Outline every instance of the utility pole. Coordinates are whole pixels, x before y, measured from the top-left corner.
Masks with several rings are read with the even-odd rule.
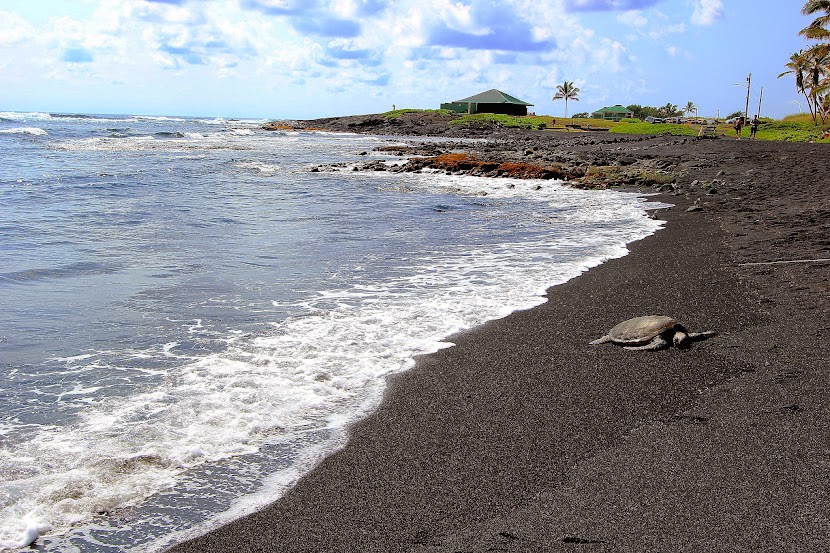
[[[760,119],[761,109],[763,94],[763,87],[761,87],[760,92],[758,107],[757,117]]]
[[[747,85],[746,83],[747,92],[745,112],[745,117],[744,121],[748,123],[748,111],[750,95],[751,74],[750,72],[746,80]]]

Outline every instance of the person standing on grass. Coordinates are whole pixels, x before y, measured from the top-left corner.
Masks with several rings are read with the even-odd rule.
[[[745,125],[745,118],[742,116],[737,117],[733,125],[734,130],[735,128],[737,139],[740,140],[741,138],[741,133],[742,129]]]
[[[750,124],[750,138],[754,139],[755,137],[756,139],[756,134],[759,122],[758,116],[756,115],[755,115],[752,120]]]

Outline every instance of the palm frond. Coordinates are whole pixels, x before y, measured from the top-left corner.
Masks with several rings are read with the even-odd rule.
[[[802,15],[811,15],[820,11],[830,13],[830,0],[808,0],[802,8],[801,11]]]

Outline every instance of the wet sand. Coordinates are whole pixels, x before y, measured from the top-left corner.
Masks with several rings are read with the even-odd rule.
[[[457,346],[420,358],[414,370],[392,377],[383,402],[375,413],[352,428],[349,441],[270,507],[172,549],[176,552],[268,551],[273,552],[696,551],[824,551],[830,542],[830,408],[828,401],[830,273],[830,259],[830,182],[826,146],[726,140],[687,141],[666,137],[618,142],[611,138],[557,137],[538,133],[515,138],[523,149],[529,139],[550,153],[579,151],[591,156],[666,159],[678,167],[677,194],[657,197],[677,206],[654,214],[668,222],[663,230],[630,246],[631,253],[548,290],[548,302],[450,338]],[[718,330],[718,336],[683,349],[633,353],[611,345],[587,345],[626,317],[652,313],[673,315],[693,330]],[[702,211],[685,211],[697,199]]]

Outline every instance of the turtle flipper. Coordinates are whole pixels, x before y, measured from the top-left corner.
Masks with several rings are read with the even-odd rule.
[[[605,335],[600,338],[592,341],[588,344],[591,345],[597,345],[609,342],[612,340],[610,335]]]
[[[696,341],[704,340],[717,335],[717,331],[704,331],[702,332],[688,333],[688,339]]]
[[[644,345],[640,346],[624,346],[624,349],[634,351],[658,350],[666,347],[668,343],[662,336],[658,335],[653,338],[650,342]]]

